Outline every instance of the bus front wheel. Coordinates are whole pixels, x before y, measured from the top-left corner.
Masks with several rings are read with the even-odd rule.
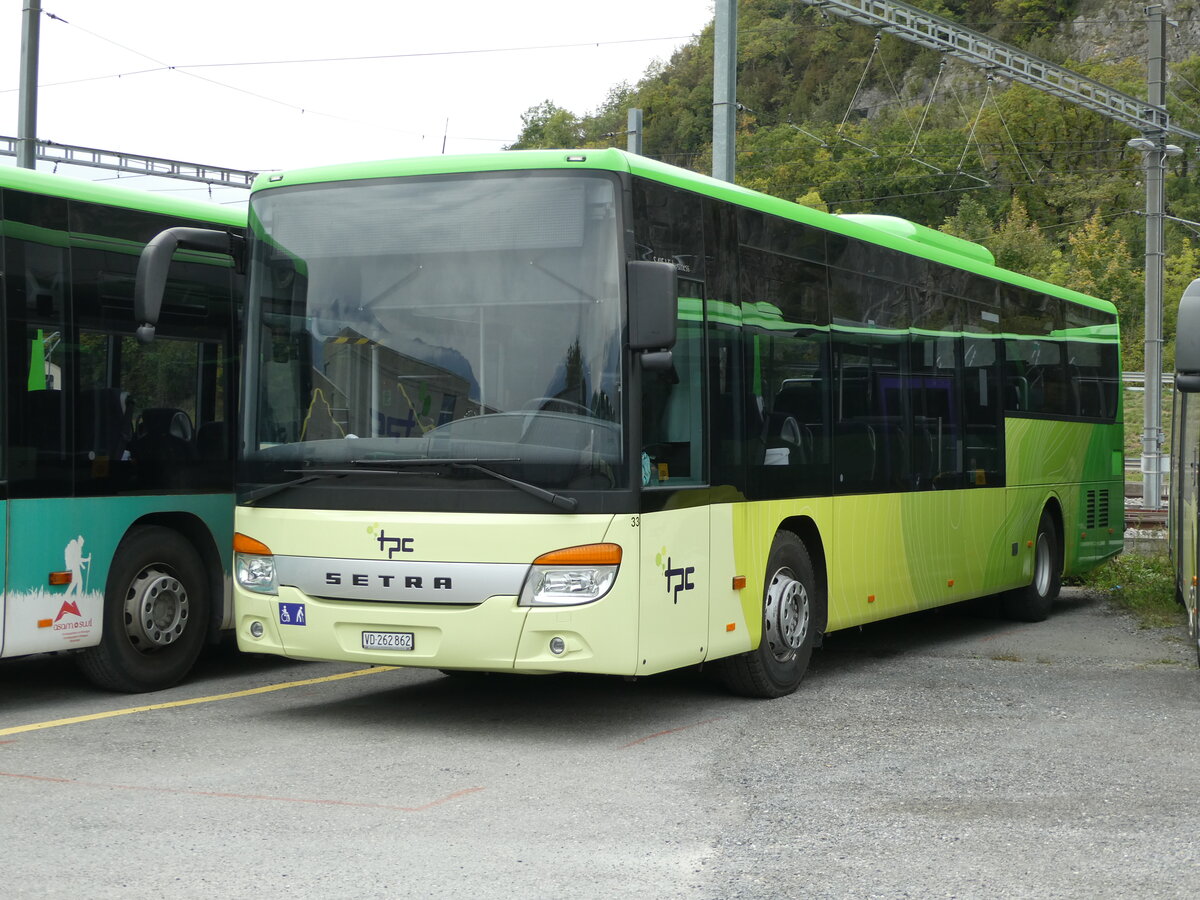
[[[1030,622],[1038,622],[1046,619],[1060,591],[1063,567],[1061,546],[1054,520],[1048,512],[1042,512],[1034,545],[1034,571],[1029,585],[1008,592],[1002,596],[1002,608],[1005,615],[1013,619]]]
[[[814,645],[819,598],[811,560],[802,540],[790,532],[780,532],[773,542],[766,569],[762,608],[762,636],[757,649],[720,661],[720,674],[727,687],[736,693],[749,697],[775,698],[795,692],[807,669]]]
[[[142,526],[130,532],[118,547],[106,583],[101,644],[78,655],[79,665],[85,675],[96,685],[116,691],[139,692],[158,690],[175,684],[188,673],[203,647],[210,608],[208,581],[200,557],[190,543],[176,531],[157,526]]]

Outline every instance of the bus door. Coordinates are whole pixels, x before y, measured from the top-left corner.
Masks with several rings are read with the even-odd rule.
[[[682,279],[677,341],[673,351],[673,372],[643,372],[642,437],[642,487],[646,500],[640,520],[641,570],[638,673],[648,673],[698,663],[705,657],[708,629],[710,516],[704,441],[704,314],[701,284]]]

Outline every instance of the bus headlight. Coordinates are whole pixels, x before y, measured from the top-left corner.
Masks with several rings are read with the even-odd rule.
[[[621,546],[614,544],[594,544],[563,549],[542,555],[534,561],[521,591],[519,604],[523,606],[560,606],[585,604],[596,601],[608,593],[616,579],[621,558]]]
[[[237,532],[234,537],[235,565],[235,576],[239,585],[250,591],[277,596],[278,589],[274,556],[268,547],[261,542]]]

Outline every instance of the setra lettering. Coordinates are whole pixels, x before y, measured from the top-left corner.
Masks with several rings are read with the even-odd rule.
[[[431,585],[427,587],[428,578],[424,576],[412,575],[403,576],[402,584],[399,576],[392,574],[378,574],[327,572],[325,576],[325,584],[331,586],[347,585],[362,588],[376,585],[386,589],[399,588],[407,590],[453,590],[453,578],[446,576],[433,577]]]

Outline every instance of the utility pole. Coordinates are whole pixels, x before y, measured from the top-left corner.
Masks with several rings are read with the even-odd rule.
[[[636,108],[629,108],[627,116],[627,148],[628,152],[639,155],[643,155],[643,110]]]
[[[1159,112],[1160,128],[1143,130],[1142,137],[1130,140],[1126,146],[1143,152],[1146,190],[1144,280],[1144,360],[1145,386],[1142,442],[1143,508],[1161,509],[1163,432],[1162,427],[1162,367],[1163,345],[1162,320],[1165,248],[1164,233],[1165,200],[1164,187],[1167,156],[1181,154],[1181,148],[1166,143],[1167,125],[1165,110],[1165,54],[1166,20],[1164,7],[1157,5],[1146,7],[1148,26],[1147,100],[1151,108]]]
[[[20,97],[19,106],[18,136],[19,142],[17,160],[18,166],[29,169],[36,169],[36,132],[39,38],[41,9],[40,0],[24,0],[19,91]]]
[[[735,174],[735,164],[737,33],[737,0],[717,0],[715,10],[714,46],[713,119],[713,177],[733,183]]]

